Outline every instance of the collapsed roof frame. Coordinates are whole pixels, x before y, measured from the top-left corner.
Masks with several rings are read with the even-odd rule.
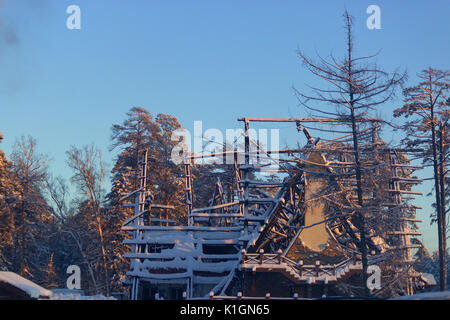
[[[126,274],[131,277],[131,299],[138,299],[139,280],[168,281],[172,279],[184,279],[188,298],[195,298],[194,283],[210,272],[212,278],[218,278],[211,291],[223,294],[232,280],[234,274],[248,259],[242,252],[256,253],[263,249],[267,252],[286,254],[304,226],[301,204],[305,170],[303,165],[308,163],[307,156],[311,151],[325,152],[328,148],[318,145],[319,139],[314,139],[302,123],[323,123],[341,125],[345,124],[346,119],[310,118],[258,118],[244,117],[237,120],[244,122],[244,151],[226,151],[198,155],[192,154],[184,160],[187,225],[174,226],[175,221],[151,216],[153,209],[172,209],[174,207],[154,204],[147,191],[147,151],[144,152],[141,162],[140,188],[122,198],[123,201],[135,195],[135,203],[127,205],[134,207],[134,216],[125,222],[122,229],[131,232],[133,237],[124,242],[131,245],[131,252],[125,256],[131,260],[131,270]],[[264,151],[268,157],[275,153],[292,155],[297,154],[301,155],[280,164],[281,168],[280,172],[288,173],[288,178],[280,183],[262,182],[250,179],[250,173],[259,170],[250,163],[251,156],[249,131],[251,122],[293,122],[297,124],[297,130],[304,133],[308,141],[304,148]],[[215,205],[213,201],[209,207],[194,208],[192,184],[191,164],[194,159],[230,155],[244,154],[244,165],[235,164],[237,181],[236,186],[239,200]],[[392,230],[392,235],[398,236],[400,245],[395,250],[401,250],[405,265],[411,266],[412,260],[411,250],[418,247],[411,243],[410,237],[420,235],[408,227],[412,223],[420,222],[412,212],[419,207],[407,204],[402,194],[421,194],[401,189],[405,183],[412,184],[421,183],[420,179],[410,178],[411,173],[420,167],[411,166],[408,161],[399,161],[399,153],[415,151],[383,147],[379,150],[388,154],[390,165],[393,169],[392,186],[388,191],[393,197],[394,201],[384,205],[395,210],[399,210],[402,223],[397,230]],[[346,217],[333,218],[329,228],[342,228],[357,242],[357,235]],[[206,254],[202,250],[203,245],[228,245],[236,249],[233,254]],[[262,192],[256,197],[251,197],[250,189],[278,188],[278,192],[272,197]],[[356,120],[371,123],[373,139],[377,139],[377,126],[383,120],[376,118]],[[180,251],[175,249],[181,245],[181,240],[191,241],[190,254],[180,257]],[[148,248],[160,243],[161,249],[150,253]],[[412,283],[408,281],[406,292],[412,293]],[[348,165],[348,160],[337,164],[337,168]],[[224,226],[213,225],[215,221],[226,222]],[[333,167],[327,163],[327,168],[333,175]],[[339,141],[347,136],[343,136],[329,141]],[[149,216],[146,226],[144,222],[145,214]],[[157,273],[148,272],[153,268]],[[172,256],[169,250],[175,250]],[[372,249],[377,247],[372,242]]]

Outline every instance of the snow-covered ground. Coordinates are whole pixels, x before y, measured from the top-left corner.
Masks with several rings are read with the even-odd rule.
[[[423,293],[407,296],[398,297],[391,300],[450,300],[450,291],[442,291],[440,292],[431,292]]]
[[[84,290],[66,289],[61,288],[59,289],[54,289],[52,290],[52,294],[50,297],[51,300],[116,300],[115,298],[111,297],[106,297],[102,295],[100,295],[86,296],[83,291]]]
[[[117,300],[113,297],[106,297],[102,295],[86,296],[74,293],[54,293],[50,296],[50,300]]]

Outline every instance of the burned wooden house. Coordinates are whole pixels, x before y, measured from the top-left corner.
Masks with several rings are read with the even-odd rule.
[[[356,296],[362,293],[360,277],[362,272],[361,233],[355,214],[356,203],[354,159],[348,135],[329,140],[313,138],[306,128],[301,126],[305,123],[335,121],[330,119],[239,118],[245,125],[243,151],[233,150],[233,155],[242,155],[242,161],[234,163],[236,179],[233,201],[221,195],[218,181],[218,191],[206,207],[194,208],[191,169],[194,157],[208,158],[207,154],[187,156],[184,162],[186,202],[186,224],[181,224],[160,213],[172,207],[154,203],[146,187],[147,167],[147,151],[142,152],[139,189],[125,196],[126,205],[134,206],[134,215],[123,224],[123,230],[129,231],[130,237],[125,242],[132,249],[126,256],[130,261],[130,269],[127,274],[131,299],[189,299],[215,297],[224,298],[233,296],[264,297],[268,292],[273,297],[289,297]],[[413,251],[422,245],[414,238],[419,235],[415,213],[417,207],[412,202],[414,195],[421,194],[412,190],[412,186],[422,182],[413,175],[418,168],[411,165],[406,155],[408,151],[391,148],[378,137],[378,119],[370,119],[369,129],[363,132],[366,143],[361,150],[365,176],[363,188],[365,225],[364,236],[369,265],[377,265],[381,270],[382,287],[373,289],[373,294],[383,296],[388,291],[411,295],[416,291],[422,278],[413,268]],[[292,122],[296,124],[301,140],[307,140],[302,148],[279,150],[263,150],[248,134],[252,121],[277,122]],[[277,167],[253,161],[256,154],[264,156]],[[280,178],[265,174],[269,169]]]

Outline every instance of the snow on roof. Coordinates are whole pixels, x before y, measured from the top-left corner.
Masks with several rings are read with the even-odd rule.
[[[11,272],[4,271],[0,271],[0,282],[4,282],[16,287],[25,292],[31,297],[34,298],[45,297],[49,297],[52,293],[51,291],[44,288],[38,285],[31,281],[26,279],[15,273]]]
[[[433,275],[429,273],[422,273],[421,275],[421,279],[428,285],[430,286],[434,286],[438,284],[437,283]]]

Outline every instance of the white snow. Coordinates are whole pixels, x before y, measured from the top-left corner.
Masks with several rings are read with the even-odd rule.
[[[439,292],[434,292],[422,293],[413,295],[397,297],[398,298],[394,298],[391,300],[450,300],[450,291],[443,291]]]
[[[45,297],[43,298],[49,297],[52,293],[51,291],[44,288],[38,285],[31,281],[26,279],[15,273],[11,272],[4,271],[0,271],[0,282],[4,282],[12,285],[22,290],[27,293],[30,297],[34,298]]]
[[[424,282],[428,285],[430,286],[434,286],[438,284],[437,283],[433,275],[429,273],[422,273],[421,277]]]
[[[53,293],[50,297],[51,300],[117,300],[113,297],[106,297],[102,295],[86,296],[80,294],[72,293]]]
[[[102,295],[87,296],[85,295],[83,290],[79,290],[71,289],[59,288],[61,289],[54,289],[52,290],[52,294],[50,297],[51,300],[116,300],[115,298],[111,297],[106,297]]]
[[[22,290],[28,294],[32,298],[41,298],[53,300],[117,300],[112,297],[106,297],[102,295],[86,296],[80,294],[75,292],[65,292],[62,290],[54,290],[57,292],[53,292],[42,287],[29,280],[26,279],[15,273],[11,272],[4,271],[0,271],[0,282],[4,282],[9,284]]]

